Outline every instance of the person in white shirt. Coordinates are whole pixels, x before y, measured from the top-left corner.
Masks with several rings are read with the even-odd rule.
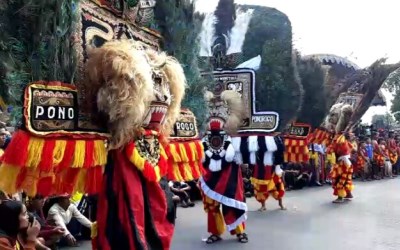
[[[92,222],[83,215],[79,211],[75,205],[70,203],[70,195],[63,195],[58,197],[57,196],[57,201],[49,210],[47,219],[49,223],[53,224],[62,228],[65,229],[64,237],[63,239],[71,246],[76,246],[77,242],[74,236],[75,236],[81,232],[73,232],[77,230],[70,226],[75,219],[81,224],[86,227],[91,228]]]

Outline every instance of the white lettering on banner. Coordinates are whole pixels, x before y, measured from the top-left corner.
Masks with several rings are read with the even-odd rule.
[[[177,122],[176,125],[178,130],[182,130],[191,131],[195,130],[194,124],[193,123],[181,122]]]
[[[304,128],[300,127],[292,127],[290,133],[293,135],[303,135],[304,133]]]
[[[275,121],[275,117],[274,116],[266,115],[264,116],[252,116],[252,122],[255,123],[271,123]]]
[[[216,80],[221,81],[229,81],[236,80],[237,78],[237,76],[219,76],[221,77],[216,77]]]
[[[35,117],[36,119],[40,116],[44,114],[44,108],[41,106],[36,106],[36,110],[35,115],[36,113]]]
[[[74,109],[72,108],[68,108],[68,118],[72,120],[73,118],[74,120]]]
[[[34,117],[39,120],[43,119],[58,120],[65,120],[65,119],[69,120],[73,120],[75,117],[74,118],[75,113],[73,107],[69,107],[49,106],[36,106],[35,109],[35,113]],[[67,113],[67,117],[66,119],[66,115]]]
[[[55,115],[55,108],[53,107],[49,107],[48,110],[48,118],[53,119],[54,119]]]
[[[60,107],[58,110],[58,117],[60,117],[60,119],[65,119],[65,107]]]

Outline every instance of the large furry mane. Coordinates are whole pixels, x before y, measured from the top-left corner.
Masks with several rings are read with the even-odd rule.
[[[159,67],[164,74],[170,84],[171,92],[173,99],[167,113],[166,122],[162,129],[162,132],[168,133],[174,123],[179,116],[180,104],[184,94],[185,84],[185,78],[182,67],[175,59],[166,55],[144,47],[141,43],[129,40],[120,40],[108,42],[101,47],[92,50],[89,56],[86,68],[88,78],[86,82],[88,88],[93,94],[97,93],[97,110],[106,116],[109,131],[111,134],[110,148],[119,148],[130,141],[135,139],[143,125],[144,118],[148,111],[150,103],[154,100],[154,82],[152,76],[154,67]]]
[[[241,124],[243,119],[243,115],[244,109],[242,99],[239,93],[233,90],[226,90],[221,93],[221,98],[225,103],[228,108],[228,111],[229,115],[225,125],[225,131],[229,134],[234,134],[237,130]]]
[[[181,104],[184,96],[186,85],[186,80],[182,66],[179,63],[174,57],[168,56],[164,53],[159,53],[152,50],[147,50],[146,53],[149,59],[150,59],[150,63],[153,68],[158,68],[162,71],[166,81],[169,83],[172,100],[169,108],[167,114],[166,118],[162,127],[162,133],[166,135],[170,135],[173,127],[180,114]]]

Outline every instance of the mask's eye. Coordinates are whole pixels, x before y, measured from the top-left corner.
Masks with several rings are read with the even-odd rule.
[[[154,78],[154,81],[156,85],[161,85],[162,83],[162,78],[157,76],[157,77]]]

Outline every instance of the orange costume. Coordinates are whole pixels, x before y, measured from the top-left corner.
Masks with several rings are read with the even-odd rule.
[[[367,151],[363,148],[359,148],[357,155],[357,160],[356,165],[354,171],[356,172],[363,171],[367,162],[367,161],[364,159],[368,157]]]
[[[378,142],[375,140],[372,141],[373,147],[373,157],[374,161],[377,165],[378,167],[382,167],[384,166],[384,162],[385,158],[384,157],[380,152],[381,152]]]
[[[353,168],[350,159],[350,154],[352,150],[352,146],[350,142],[346,139],[344,135],[338,135],[333,142],[332,148],[335,153],[337,159],[337,163],[333,167],[331,171],[332,185],[333,190],[334,188],[334,195],[338,197],[337,202],[341,202],[345,198],[352,198],[351,192],[354,188],[352,181]]]
[[[397,161],[398,157],[397,150],[397,146],[395,140],[396,139],[390,138],[388,141],[388,153],[387,153],[392,164],[395,164]]]

